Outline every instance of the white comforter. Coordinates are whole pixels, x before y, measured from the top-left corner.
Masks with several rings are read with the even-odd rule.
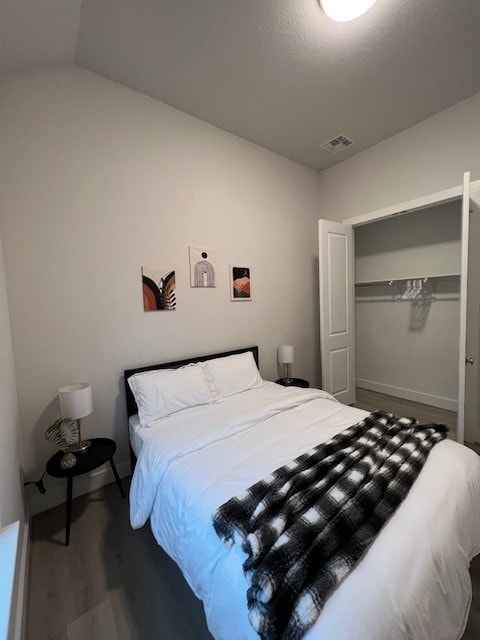
[[[246,598],[247,583],[242,570],[245,555],[236,546],[228,549],[215,534],[210,517],[216,508],[272,471],[365,416],[366,412],[342,405],[322,391],[282,387],[273,383],[265,383],[264,387],[233,396],[220,403],[187,410],[164,419],[145,431],[130,491],[131,525],[140,528],[150,517],[153,532],[158,542],[179,565],[194,592],[203,601],[209,629],[216,640],[252,640],[258,637],[248,622]],[[355,569],[331,595],[314,627],[306,635],[304,640],[458,640],[464,631],[471,598],[471,585],[468,569],[470,559],[480,551],[480,457],[462,445],[447,439],[435,446],[409,494]]]

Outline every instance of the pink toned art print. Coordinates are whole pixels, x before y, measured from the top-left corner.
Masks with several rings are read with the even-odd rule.
[[[250,267],[244,267],[230,266],[231,294],[231,301],[242,301],[251,300],[251,284]]]

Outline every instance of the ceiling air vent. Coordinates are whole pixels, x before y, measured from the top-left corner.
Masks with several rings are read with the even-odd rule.
[[[335,154],[349,147],[353,144],[353,140],[352,140],[343,134],[339,134],[339,135],[325,143],[320,146],[331,153]]]

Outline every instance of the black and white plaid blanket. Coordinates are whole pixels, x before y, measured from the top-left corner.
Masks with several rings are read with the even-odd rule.
[[[444,425],[420,424],[410,418],[396,418],[388,413],[378,411],[275,471],[240,495],[229,500],[214,513],[213,522],[217,534],[228,544],[240,543],[248,556],[243,566],[250,583],[247,595],[250,622],[262,640],[296,640],[301,638],[317,619],[331,590],[346,576],[405,497],[422,468],[432,447],[446,437],[448,429]]]

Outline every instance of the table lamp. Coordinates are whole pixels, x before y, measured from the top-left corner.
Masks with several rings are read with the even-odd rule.
[[[287,374],[286,381],[291,382],[290,371],[290,366],[294,361],[294,347],[291,345],[279,345],[277,349],[277,353],[278,361],[282,364],[286,364],[287,370]]]
[[[78,442],[70,445],[70,451],[76,453],[86,451],[91,444],[89,440],[82,441],[80,427],[81,419],[87,416],[93,412],[92,388],[90,383],[79,383],[63,387],[59,390],[60,408],[62,417],[68,417],[76,420],[78,428]]]

